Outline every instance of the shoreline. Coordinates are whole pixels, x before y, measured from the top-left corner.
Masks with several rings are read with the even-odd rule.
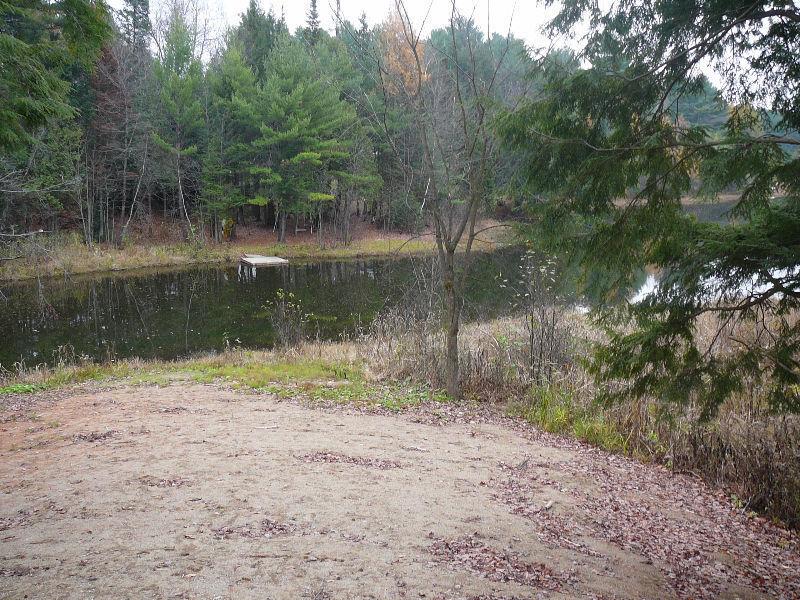
[[[22,283],[41,277],[48,278],[76,275],[99,275],[158,268],[210,265],[237,262],[244,253],[255,253],[295,260],[336,260],[401,257],[431,255],[437,251],[432,233],[405,237],[395,235],[362,237],[354,240],[348,245],[334,244],[322,249],[316,242],[303,239],[286,243],[277,243],[271,240],[247,240],[220,243],[210,242],[201,246],[194,246],[188,242],[155,244],[136,242],[122,248],[100,245],[90,249],[81,243],[65,242],[48,249],[44,256],[32,256],[0,264],[0,283]],[[510,244],[510,236],[502,231],[512,228],[510,224],[500,224],[496,233],[474,241],[473,251],[482,252],[494,250]]]

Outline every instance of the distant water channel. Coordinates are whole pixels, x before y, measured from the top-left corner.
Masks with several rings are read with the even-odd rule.
[[[54,363],[63,355],[86,356],[96,360],[131,357],[172,359],[204,351],[219,351],[230,345],[264,349],[275,345],[275,334],[267,305],[282,290],[292,293],[304,312],[313,315],[311,324],[314,334],[328,341],[368,326],[380,310],[414,300],[419,281],[432,277],[433,258],[416,258],[307,262],[292,262],[288,266],[253,269],[238,265],[211,266],[86,277],[56,278],[31,283],[0,285],[5,300],[0,299],[0,366],[10,370],[20,361],[29,366]],[[467,318],[490,318],[511,312],[522,274],[520,249],[508,249],[475,257],[466,309]]]

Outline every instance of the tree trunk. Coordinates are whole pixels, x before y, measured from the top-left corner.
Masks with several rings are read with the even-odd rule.
[[[123,160],[122,186],[121,201],[121,211],[123,226],[119,238],[115,238],[115,247],[121,247],[127,232],[127,228],[124,223],[126,213],[127,197],[127,184],[128,158],[127,146],[126,148]],[[128,138],[127,131],[127,120],[126,123],[126,129],[125,133],[126,147]]]
[[[193,238],[192,224],[191,223],[186,206],[182,185],[182,179],[180,165],[180,149],[176,155],[176,166],[178,190],[179,207],[185,220],[187,230],[184,236],[186,239]]]
[[[286,222],[287,216],[285,211],[281,210],[280,212],[279,225],[278,238],[278,242],[281,243],[285,242],[286,234]]]
[[[324,247],[323,228],[323,216],[322,207],[320,201],[318,209],[318,244],[321,249],[325,248]]]
[[[128,230],[136,208],[142,181],[144,177],[147,164],[147,145],[145,142],[145,147],[144,156],[140,170],[140,174],[137,183],[131,204],[130,213],[122,229],[119,242],[120,246],[126,241]],[[126,215],[123,209],[123,218]],[[126,156],[126,166],[127,164],[127,154]],[[126,197],[124,193],[123,198]],[[124,210],[124,201],[123,203],[123,208]]]
[[[445,298],[445,321],[444,326],[446,337],[446,349],[445,368],[447,393],[451,398],[458,399],[461,393],[459,374],[458,337],[460,327],[461,297],[456,282],[454,264],[454,254],[448,250],[445,255],[445,260],[442,265],[443,271],[442,275],[443,279]]]

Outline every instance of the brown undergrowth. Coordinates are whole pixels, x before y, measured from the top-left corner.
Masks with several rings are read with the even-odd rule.
[[[572,436],[610,451],[635,456],[643,460],[663,463],[676,470],[690,472],[726,489],[741,510],[764,513],[796,527],[800,526],[800,417],[772,412],[764,391],[752,384],[747,394],[735,396],[722,405],[712,420],[700,422],[698,406],[665,406],[654,399],[628,401],[610,406],[600,405],[595,401],[597,386],[584,367],[593,343],[601,340],[602,334],[585,316],[553,306],[532,321],[529,315],[467,325],[460,336],[461,374],[465,397],[504,405],[510,413],[553,433]],[[444,345],[435,320],[412,318],[399,313],[384,316],[375,326],[363,345],[365,362],[384,377],[425,381],[435,387],[443,386]],[[710,317],[700,324],[700,342],[717,331]],[[753,335],[751,331],[723,332],[725,336]]]

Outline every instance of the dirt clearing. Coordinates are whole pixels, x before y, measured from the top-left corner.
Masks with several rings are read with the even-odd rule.
[[[441,598],[718,598],[800,597],[800,560],[797,537],[760,519],[747,516],[695,479],[548,436],[508,420],[443,405],[416,408],[397,415],[342,408],[314,408],[266,394],[242,393],[216,386],[180,383],[163,387],[83,388],[40,399],[4,398],[0,442],[0,596],[6,598]]]

